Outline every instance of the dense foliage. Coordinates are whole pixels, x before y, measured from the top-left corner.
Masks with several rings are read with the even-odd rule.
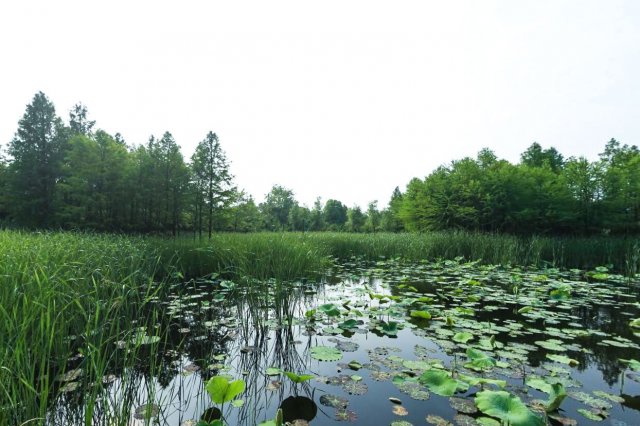
[[[598,161],[591,162],[582,157],[565,159],[553,148],[544,150],[535,142],[521,157],[521,164],[514,165],[504,160],[498,160],[492,152],[486,149],[480,152],[476,159],[465,158],[439,168],[423,180],[415,179],[410,182],[398,215],[409,230],[437,230],[454,228],[471,230],[525,234],[574,233],[588,234],[605,233],[627,234],[640,232],[640,152],[636,146],[622,145],[612,138],[607,144]]]
[[[189,162],[185,161],[178,144],[168,131],[159,138],[151,136],[145,145],[129,146],[120,135],[93,129],[95,122],[87,119],[87,108],[78,103],[70,112],[68,126],[56,115],[54,106],[41,91],[27,107],[5,157],[0,156],[0,222],[23,227],[78,229],[154,233],[192,232],[201,236],[216,231],[252,232],[262,230],[378,232],[429,231],[450,229],[530,235],[535,234],[638,234],[640,230],[640,152],[636,146],[627,146],[611,138],[597,162],[582,157],[565,159],[555,148],[544,149],[535,142],[523,153],[519,165],[501,160],[489,149],[484,149],[474,158],[465,158],[440,167],[423,179],[415,178],[409,182],[404,193],[396,187],[387,206],[381,210],[375,200],[364,209],[359,206],[348,207],[338,200],[330,199],[323,203],[319,197],[312,207],[300,205],[292,190],[276,184],[260,205],[234,185],[229,163],[216,134],[210,131],[199,144]]]

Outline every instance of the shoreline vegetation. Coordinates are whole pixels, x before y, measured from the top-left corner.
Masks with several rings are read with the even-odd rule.
[[[169,286],[197,277],[212,275],[240,281],[244,278],[293,280],[320,274],[336,260],[345,261],[357,257],[372,261],[388,258],[399,258],[410,261],[462,258],[466,261],[527,266],[591,269],[602,265],[629,275],[636,274],[640,265],[640,241],[618,237],[580,238],[519,237],[462,232],[353,234],[349,233],[287,233],[215,234],[212,239],[141,237],[73,232],[34,232],[0,230],[0,340],[4,343],[0,353],[0,424],[16,424],[38,418],[44,419],[54,397],[66,383],[61,377],[77,365],[82,365],[85,383],[94,383],[117,365],[122,371],[136,362],[137,354],[149,343],[164,338],[152,334],[161,314],[145,306],[161,297]],[[141,338],[122,340],[124,336],[137,330],[146,330]],[[84,398],[103,398],[97,385]],[[127,351],[114,352],[113,347],[127,344]],[[135,330],[130,329],[132,318],[138,318]]]

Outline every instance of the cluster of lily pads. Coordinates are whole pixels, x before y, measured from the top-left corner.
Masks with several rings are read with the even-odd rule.
[[[380,262],[372,268],[351,265],[340,272],[352,278],[336,285],[333,296],[305,314],[306,330],[325,336],[341,336],[349,339],[329,339],[335,346],[322,345],[310,348],[310,357],[322,361],[338,361],[357,344],[348,340],[364,332],[395,338],[403,330],[437,345],[435,350],[416,345],[413,360],[390,354],[394,347],[382,347],[368,352],[371,362],[361,367],[369,369],[370,378],[376,381],[390,380],[400,391],[417,400],[429,399],[429,392],[451,398],[451,404],[459,413],[452,419],[459,425],[542,425],[549,421],[577,425],[577,420],[566,416],[561,406],[567,396],[585,405],[575,410],[586,419],[597,421],[607,418],[613,405],[624,402],[624,397],[595,389],[591,394],[578,390],[582,385],[571,375],[580,365],[594,355],[591,345],[616,348],[622,348],[638,357],[640,350],[638,343],[640,319],[623,320],[625,335],[608,332],[603,328],[587,328],[575,311],[591,306],[614,303],[624,317],[638,315],[637,290],[622,277],[607,273],[606,267],[593,271],[534,271],[459,263],[406,265],[399,262]],[[366,393],[366,384],[352,383],[350,375],[326,378],[326,383],[340,383],[344,391],[352,395]],[[638,381],[638,360],[619,358],[616,363],[628,379]],[[329,399],[339,406],[338,420],[356,419],[356,413],[345,416],[347,404],[337,395]],[[427,414],[426,421],[439,425],[452,424],[441,417]],[[358,370],[358,363],[350,362],[346,367]],[[531,398],[532,394],[545,395],[543,400]],[[622,420],[612,419],[619,425],[625,424]],[[395,409],[401,416],[405,410]],[[401,419],[398,424],[409,424]]]
[[[358,401],[365,401],[393,426],[417,424],[480,426],[510,425],[579,424],[608,420],[617,426],[634,425],[633,399],[640,396],[640,307],[637,284],[602,267],[591,271],[492,266],[458,260],[412,263],[393,259],[372,263],[355,261],[335,265],[325,283],[237,283],[216,279],[201,281],[195,290],[158,301],[173,320],[172,331],[187,346],[210,347],[208,358],[180,355],[184,345],[174,348],[181,376],[198,375],[213,407],[184,425],[241,424],[239,412],[261,406],[267,413],[262,425],[356,423],[366,421]],[[161,337],[152,329],[139,328],[117,344],[124,349],[128,344],[159,346]],[[294,368],[279,364],[282,357],[267,358],[261,355],[286,350],[274,346],[286,339],[288,356],[300,357]],[[134,414],[138,418],[154,417],[162,407],[145,403]],[[296,404],[310,404],[312,415],[297,417],[289,410]],[[59,380],[72,389],[77,378],[71,374]],[[287,381],[295,394],[284,401]],[[298,386],[304,385],[304,396],[297,396]],[[266,383],[257,393],[257,380]],[[632,414],[622,413],[623,404]]]

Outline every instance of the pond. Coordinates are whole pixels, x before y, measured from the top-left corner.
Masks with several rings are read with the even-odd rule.
[[[127,349],[126,340],[135,340],[140,348],[135,368],[105,372],[100,399],[90,411],[83,407],[83,396],[89,391],[77,383],[82,369],[72,369],[60,378],[60,394],[47,420],[48,424],[81,424],[89,418],[96,424],[144,424],[197,425],[223,416],[228,425],[255,425],[275,419],[280,407],[285,423],[321,425],[499,425],[574,424],[640,425],[640,319],[638,283],[602,269],[587,271],[488,266],[460,260],[408,263],[391,259],[372,263],[355,260],[335,266],[321,282],[307,281],[288,283],[246,281],[242,284],[212,277],[175,286],[167,297],[157,298],[131,326],[132,333],[113,342],[114,358]],[[209,391],[222,385],[230,402],[214,403]],[[124,406],[127,420],[118,419]]]

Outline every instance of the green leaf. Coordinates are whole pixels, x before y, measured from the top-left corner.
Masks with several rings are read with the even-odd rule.
[[[551,385],[551,390],[549,394],[549,399],[545,405],[546,411],[548,412],[552,412],[557,410],[567,395],[566,391],[564,387],[561,383],[556,383]]]
[[[579,361],[573,359],[566,356],[554,354],[546,354],[546,357],[554,361],[572,366],[574,366],[579,365]]]
[[[231,400],[244,391],[245,386],[245,382],[240,379],[230,382],[229,382],[227,378],[220,376],[214,376],[207,382],[206,389],[212,401],[219,404],[230,401]]]
[[[481,378],[459,374],[458,376],[459,380],[463,381],[467,383],[472,386],[488,384],[494,385],[502,388],[506,387],[507,382],[504,380],[497,379]]]
[[[344,329],[349,329],[356,328],[358,324],[359,323],[355,320],[353,319],[350,319],[338,324],[338,327]]]
[[[306,381],[313,379],[316,376],[310,375],[299,375],[295,373],[285,371],[284,374],[292,381],[297,384]]]
[[[435,393],[442,396],[450,396],[454,395],[458,386],[458,382],[450,377],[450,376],[446,371],[432,369],[434,370],[429,370],[422,374],[418,379],[419,383],[425,386]]]
[[[414,310],[410,312],[410,316],[414,318],[416,318],[427,319],[427,320],[432,318],[431,314],[428,311],[424,310]]]
[[[384,333],[390,336],[396,336],[398,331],[398,323],[393,321],[389,321],[389,323],[387,323],[383,321],[381,325],[377,327]]]
[[[272,367],[265,369],[265,374],[268,376],[276,376],[281,374],[282,372],[282,370],[278,368]]]
[[[631,320],[629,324],[630,326],[631,327],[636,328],[640,328],[640,318],[636,318],[636,319]]]
[[[458,332],[451,338],[456,342],[465,344],[466,343],[474,337],[471,333],[467,332]]]
[[[619,361],[620,361],[627,364],[628,365],[630,369],[640,372],[640,361],[633,359],[619,359]]]
[[[597,421],[601,421],[605,419],[602,417],[597,413],[591,411],[584,408],[580,408],[576,410],[585,417],[591,420]]]
[[[467,348],[466,354],[470,361],[464,367],[471,368],[477,370],[489,369],[496,366],[496,361],[492,358],[482,352],[472,348]]]
[[[319,309],[328,316],[330,317],[339,316],[340,312],[339,308],[335,305],[331,303],[328,304],[320,305]]]
[[[495,417],[512,426],[545,426],[544,420],[533,413],[527,407],[518,397],[512,395],[505,391],[493,391],[485,390],[477,393],[475,400],[477,406],[479,410],[488,415]]]
[[[311,347],[310,354],[311,357],[320,361],[337,361],[343,358],[342,352],[336,348],[332,347],[321,346]]]

